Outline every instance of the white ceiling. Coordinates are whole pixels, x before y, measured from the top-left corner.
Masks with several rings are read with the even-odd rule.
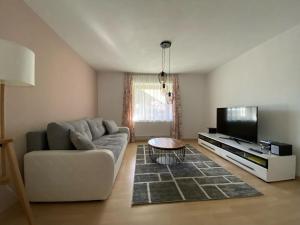
[[[28,5],[41,17],[77,52],[91,65],[96,69],[102,71],[120,71],[156,73],[161,69],[161,50],[159,45],[161,41],[166,39],[172,41],[172,72],[182,73],[187,72],[207,72],[280,33],[300,23],[300,0],[24,0]]]

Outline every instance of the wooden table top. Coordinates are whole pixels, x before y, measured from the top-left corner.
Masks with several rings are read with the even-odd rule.
[[[153,147],[156,148],[167,150],[181,149],[182,148],[186,145],[181,141],[177,139],[169,138],[153,138],[148,141],[148,144]]]

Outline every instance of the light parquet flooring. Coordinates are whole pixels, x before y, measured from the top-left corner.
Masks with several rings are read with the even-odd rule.
[[[203,148],[198,145],[196,141],[185,141],[191,144],[213,160],[235,175],[240,177],[246,182],[265,195],[257,197],[221,200],[151,205],[131,207],[132,189],[134,176],[136,146],[139,143],[129,144],[120,170],[111,195],[107,201],[100,201],[77,203],[71,203],[31,204],[37,225],[128,225],[193,225],[197,224],[208,225],[300,225],[300,180],[271,183],[267,183],[250,174]],[[0,215],[0,225],[18,225],[27,224],[21,208],[17,203]]]

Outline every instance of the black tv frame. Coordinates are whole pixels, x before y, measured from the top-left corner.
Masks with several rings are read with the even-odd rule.
[[[239,145],[241,142],[250,143],[257,143],[258,135],[258,106],[234,106],[230,107],[220,107],[216,109],[217,113],[216,111],[217,131],[219,133],[220,133],[218,127],[218,109],[238,108],[244,107],[247,108],[256,108],[256,119],[257,117],[255,128],[256,132],[256,136],[255,141],[251,140],[242,139],[242,138],[230,135],[231,134],[221,133],[222,134],[230,136],[228,137],[221,137],[219,138],[225,139],[232,140],[238,143]]]

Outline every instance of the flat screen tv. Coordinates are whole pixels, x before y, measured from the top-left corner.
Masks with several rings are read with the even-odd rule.
[[[258,114],[258,107],[254,106],[248,106],[246,107],[235,107],[221,108],[217,108],[217,132],[223,134],[230,136],[231,138],[239,143],[239,141],[244,141],[257,143],[257,136]]]

